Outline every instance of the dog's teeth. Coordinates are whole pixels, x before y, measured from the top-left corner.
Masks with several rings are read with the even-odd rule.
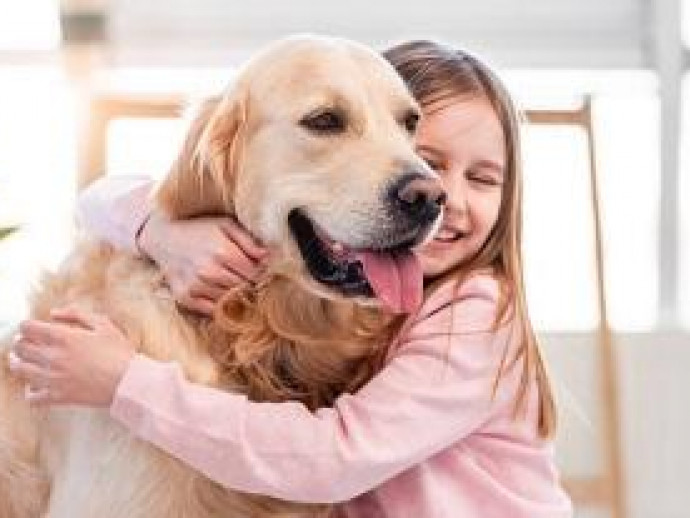
[[[340,253],[344,251],[344,249],[345,249],[343,244],[339,242],[334,242],[332,245],[332,250],[335,252]]]

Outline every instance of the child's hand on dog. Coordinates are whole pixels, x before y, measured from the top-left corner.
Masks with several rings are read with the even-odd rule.
[[[102,407],[110,406],[119,383],[135,353],[135,347],[107,316],[75,308],[65,308],[51,312],[51,321],[28,320],[23,322],[13,350],[9,355],[9,369],[25,381],[25,398],[33,405],[38,406],[58,404],[63,405],[69,404]]]
[[[10,369],[26,383],[25,398],[34,405],[70,404],[105,407],[110,406],[118,385],[137,349],[107,316],[75,308],[51,310],[51,321],[29,320],[23,322],[13,350],[9,356]],[[255,278],[267,253],[237,222],[229,218],[210,218],[174,221],[155,211],[143,227],[138,243],[142,251],[159,265],[177,301],[189,309],[208,315],[212,314],[215,303],[226,289]],[[190,254],[190,243],[196,243]]]
[[[252,281],[260,270],[260,263],[268,253],[236,220],[226,217],[171,220],[161,213],[154,211],[141,230],[138,239],[138,246],[143,253],[157,263],[166,279],[175,299],[184,307],[205,315],[211,315],[216,302],[226,290],[240,283]]]

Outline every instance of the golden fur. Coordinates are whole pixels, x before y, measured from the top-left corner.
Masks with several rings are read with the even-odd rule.
[[[302,400],[311,410],[331,403],[340,393],[357,389],[371,376],[398,324],[359,300],[344,299],[310,278],[285,225],[288,209],[308,206],[310,213],[334,238],[357,247],[360,237],[384,229],[387,223],[378,192],[407,166],[423,167],[413,151],[410,135],[400,127],[399,113],[416,105],[394,70],[372,51],[342,40],[295,38],[275,45],[251,61],[227,91],[203,105],[173,168],[158,190],[158,205],[176,218],[213,214],[232,214],[273,249],[273,261],[256,286],[241,286],[225,294],[213,319],[204,319],[177,308],[156,266],[115,250],[103,243],[80,244],[56,274],[47,275],[33,300],[31,316],[46,319],[51,308],[70,304],[105,312],[148,357],[179,363],[191,381],[247,394],[252,400]],[[136,439],[101,410],[65,408],[31,409],[23,399],[23,387],[6,369],[7,340],[0,353],[0,518],[166,518],[313,517],[329,515],[331,506],[298,504],[227,490],[150,445]],[[295,126],[300,116],[323,105],[345,110],[353,126],[339,138],[312,139]]]

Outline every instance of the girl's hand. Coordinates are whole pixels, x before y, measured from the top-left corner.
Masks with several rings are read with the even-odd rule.
[[[25,398],[33,405],[69,404],[102,407],[110,406],[118,385],[135,353],[135,347],[115,325],[106,316],[72,308],[51,311],[52,321],[26,320],[20,326],[19,336],[9,356],[9,368],[26,382]]]
[[[260,269],[260,263],[268,253],[235,220],[225,217],[208,217],[185,220],[171,220],[161,213],[154,211],[140,233],[138,243],[140,249],[160,267],[177,301],[186,308],[208,315],[212,314],[215,303],[226,290],[240,283],[255,279]]]

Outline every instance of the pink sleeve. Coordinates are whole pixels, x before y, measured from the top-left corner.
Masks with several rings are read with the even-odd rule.
[[[300,402],[254,403],[244,397],[192,384],[184,379],[178,365],[159,363],[139,355],[134,359],[121,382],[110,410],[112,416],[127,426],[136,434],[182,460],[224,486],[243,491],[303,502],[336,502],[348,500],[374,487],[472,433],[488,419],[492,411],[491,389],[502,352],[511,334],[508,325],[495,333],[487,331],[492,324],[496,303],[495,290],[478,289],[416,323],[383,370],[356,394],[346,394],[339,397],[333,408],[323,408],[312,414]]]
[[[77,205],[77,218],[87,231],[119,248],[135,254],[139,254],[135,240],[138,231],[152,210],[151,195],[154,183],[150,177],[113,175],[101,177],[79,194]]]

